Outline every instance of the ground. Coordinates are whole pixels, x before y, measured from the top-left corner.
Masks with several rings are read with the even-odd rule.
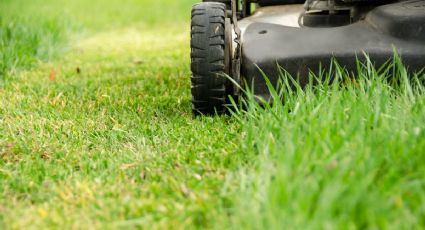
[[[70,1],[48,0],[41,1],[5,0],[0,3],[0,50],[2,59],[0,85],[0,223],[3,229],[111,229],[122,228],[177,229],[196,228],[231,229],[424,229],[425,222],[425,90],[405,73],[403,67],[394,61],[394,71],[400,82],[395,86],[382,79],[385,74],[366,65],[357,80],[344,84],[321,85],[302,90],[287,89],[283,91],[285,102],[259,108],[247,95],[248,110],[237,111],[233,116],[193,118],[190,106],[189,33],[190,7],[197,1],[185,0],[174,1],[122,0]],[[333,71],[337,76],[340,69],[336,67]]]

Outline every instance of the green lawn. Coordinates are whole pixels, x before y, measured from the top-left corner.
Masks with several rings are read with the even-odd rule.
[[[399,65],[396,76],[402,82],[397,86],[382,80],[383,74],[366,67],[360,80],[342,84],[320,85],[302,90],[283,90],[285,103],[276,103],[264,110],[248,98],[249,108],[230,117],[212,117],[192,118],[190,105],[189,32],[190,7],[197,0],[72,0],[1,0],[0,8],[0,229],[205,229],[425,229],[425,89],[409,80]]]

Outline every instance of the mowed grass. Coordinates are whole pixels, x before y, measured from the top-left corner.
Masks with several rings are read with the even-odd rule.
[[[425,91],[418,84],[411,82],[398,64],[395,78],[401,82],[398,86],[382,80],[387,74],[373,70],[369,65],[363,68],[358,81],[318,85],[303,90],[283,89],[284,103],[275,103],[267,108],[260,107],[249,98],[247,111],[240,111],[232,117],[192,117],[190,108],[189,31],[190,7],[195,1],[100,0],[92,1],[39,1],[7,0],[0,3],[3,30],[13,22],[22,25],[21,40],[8,39],[16,45],[0,48],[16,55],[3,55],[3,59],[16,63],[5,68],[0,90],[0,228],[5,229],[119,229],[123,228],[170,229],[202,228],[233,229],[423,229],[425,225]],[[338,68],[333,71],[342,79],[348,79]],[[21,55],[30,57],[31,61],[19,63]],[[38,53],[33,50],[50,50]]]
[[[67,43],[68,50],[62,57],[39,63],[33,68],[28,69],[23,66],[6,78],[0,91],[0,225],[2,229],[97,228],[119,228],[143,226],[155,229],[211,226],[214,215],[222,212],[217,205],[223,202],[220,191],[227,172],[232,168],[236,168],[235,159],[239,151],[236,139],[239,135],[238,126],[228,118],[208,118],[192,119],[190,106],[189,77],[188,23],[192,1],[164,1],[156,3],[151,1],[98,1],[91,3],[84,1],[61,2],[57,1],[10,1],[1,3],[1,9],[10,13],[13,8],[17,19],[23,20],[34,12],[38,14],[56,17],[66,10],[73,10],[69,15],[63,14],[76,29],[71,37],[76,37]]]

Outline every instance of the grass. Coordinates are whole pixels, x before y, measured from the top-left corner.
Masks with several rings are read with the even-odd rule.
[[[54,57],[60,47],[61,42],[64,40],[65,28],[61,21],[54,19],[47,19],[34,22],[25,21],[25,19],[0,19],[0,80],[4,80],[7,75],[12,75],[22,68],[29,68],[39,61],[47,60]]]
[[[299,86],[294,88],[288,76],[284,75],[279,91],[269,85],[275,104],[262,106],[257,105],[253,96],[249,92],[247,112],[238,111],[237,117],[240,121],[244,131],[244,142],[243,151],[254,159],[239,171],[240,185],[236,192],[236,215],[230,218],[243,229],[279,229],[284,228],[317,229],[421,229],[425,224],[425,180],[423,176],[425,172],[425,89],[419,82],[419,78],[408,78],[400,60],[396,57],[394,63],[379,71],[374,69],[370,63],[359,65],[359,73],[355,81],[337,65],[325,79],[337,79],[329,85],[321,83],[311,84],[302,91]],[[284,104],[279,102],[283,94]]]
[[[402,85],[389,84],[382,79],[387,73],[364,66],[358,81],[344,84],[320,84],[302,91],[283,87],[286,103],[275,103],[265,110],[248,98],[248,110],[239,112],[232,117],[207,117],[192,119],[190,108],[188,29],[190,6],[196,1],[137,1],[133,0],[61,1],[47,0],[41,1],[7,0],[0,3],[1,31],[10,30],[20,38],[6,40],[17,45],[2,46],[1,53],[10,63],[2,70],[5,74],[0,90],[0,202],[0,228],[5,229],[88,229],[147,228],[152,229],[221,228],[378,229],[422,229],[425,224],[424,190],[425,106],[424,89],[407,80],[402,67],[396,63],[397,75]],[[345,79],[340,67],[330,71]]]

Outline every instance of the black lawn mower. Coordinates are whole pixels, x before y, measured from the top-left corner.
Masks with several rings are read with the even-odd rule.
[[[403,62],[410,72],[421,71],[425,66],[425,0],[255,0],[222,0],[204,1],[193,6],[192,11],[191,32],[192,110],[195,115],[209,115],[226,113],[230,97],[237,98],[241,96],[240,89],[234,84],[253,86],[253,93],[257,96],[267,99],[270,95],[263,76],[264,73],[274,85],[278,82],[280,66],[299,81],[299,85],[304,86],[309,82],[308,76],[310,72],[317,73],[322,69],[328,68],[333,58],[349,72],[355,72],[358,58],[365,53],[376,66],[382,65],[394,56],[395,50],[402,58]]]

